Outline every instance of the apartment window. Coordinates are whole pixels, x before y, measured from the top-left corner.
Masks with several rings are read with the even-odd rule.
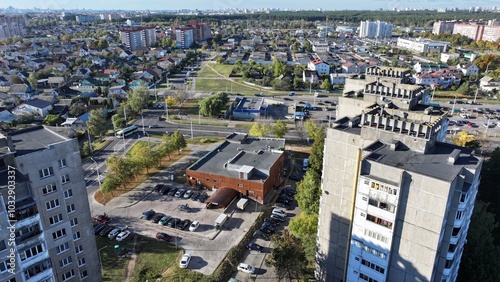
[[[78,266],[80,267],[86,264],[85,258],[83,257],[81,258],[79,258],[78,261]]]
[[[461,229],[461,227],[457,227],[459,228],[453,228],[452,232],[452,236],[454,236],[454,237],[458,235]]]
[[[52,225],[62,221],[63,219],[63,218],[62,214],[59,214],[54,216],[50,218],[49,219],[49,223]]]
[[[59,167],[62,168],[66,167],[67,166],[66,161],[65,159],[61,159],[57,162],[59,163]]]
[[[4,273],[8,271],[11,268],[9,264],[8,265],[9,261],[10,260],[7,260],[0,262],[0,273]]]
[[[20,257],[21,261],[23,261],[37,255],[38,254],[44,251],[44,248],[42,244],[39,244],[39,245],[32,247],[21,252],[20,253]]]
[[[73,196],[72,191],[72,189],[71,189],[64,191],[64,195],[66,199],[71,197]]]
[[[69,176],[69,174],[64,174],[66,175],[62,175],[61,178],[62,184],[65,184],[69,182],[70,181]]]
[[[70,220],[70,224],[72,227],[78,225],[78,221],[76,217]]]
[[[82,245],[78,245],[80,246],[75,247],[75,251],[77,254],[83,251],[83,249]]]
[[[455,251],[457,247],[457,245],[455,244],[449,244],[449,247],[448,252],[452,253],[455,252]]]
[[[72,260],[71,256],[69,256],[59,261],[60,266],[61,268],[70,264],[71,262],[72,264]]]
[[[74,275],[74,271],[72,268],[71,270],[67,272],[62,275],[62,280],[64,281],[68,280],[74,276],[75,274]]]
[[[56,240],[65,236],[66,236],[66,231],[63,227],[63,229],[61,229],[57,231],[52,233],[54,241],[55,240]]]
[[[463,211],[457,211],[456,215],[456,219],[458,220],[462,219],[463,213]]]
[[[52,167],[48,167],[40,170],[39,171],[40,178],[45,178],[53,175],[54,174],[53,169]]]
[[[50,183],[52,184],[45,185],[42,189],[42,194],[44,195],[57,191],[57,187],[56,187],[55,183]]]
[[[48,260],[43,261],[31,266],[24,271],[25,278],[28,279],[35,276],[44,271],[51,268],[51,264],[50,259],[46,259]],[[37,280],[41,282],[47,280]]]
[[[452,260],[446,260],[445,267],[445,269],[450,269],[452,266],[454,261]]]
[[[461,193],[460,200],[461,204],[462,203],[466,202],[467,198],[467,194],[465,193]]]
[[[364,259],[362,259],[361,264],[374,270],[382,274],[386,273],[385,272],[385,269],[382,267],[378,266],[378,265]]]
[[[378,282],[378,281],[370,277],[363,273],[360,273],[359,276],[360,279],[365,281],[372,282]]]
[[[214,183],[217,183],[218,181],[214,179]]]
[[[383,226],[387,228],[392,229],[392,225],[393,223],[389,221],[376,217],[372,215],[368,214],[366,218],[366,219],[379,225]]]
[[[80,275],[81,279],[83,279],[87,277],[88,277],[88,273],[87,270],[85,270],[81,272]]]
[[[376,207],[390,212],[393,213],[395,212],[395,206],[384,202],[379,201],[375,199],[370,198],[368,202],[368,204]]]
[[[69,204],[71,205],[67,205],[67,212],[70,213],[74,212],[75,211],[75,207],[74,204]]]
[[[206,177],[206,182],[209,182],[211,180],[207,178]]]
[[[65,243],[60,245],[56,247],[57,253],[58,254],[59,254],[65,251],[69,250],[69,243],[67,242]]]
[[[46,202],[46,207],[47,211],[59,207],[59,201],[58,199],[54,199],[48,202]]]
[[[388,243],[389,239],[389,238],[380,234],[376,232],[374,232],[368,229],[365,229],[364,234],[365,235],[375,239],[384,243]]]
[[[243,187],[243,184],[238,184],[238,187]]]
[[[82,237],[81,236],[79,231],[75,233],[73,233],[73,237],[74,241],[78,240]]]

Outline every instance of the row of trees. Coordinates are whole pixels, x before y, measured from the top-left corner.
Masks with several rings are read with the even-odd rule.
[[[170,155],[176,151],[180,153],[187,145],[186,141],[183,136],[179,131],[175,131],[171,136],[165,134],[162,138],[162,142],[152,148],[151,147],[149,142],[137,142],[134,146],[125,156],[117,155],[113,155],[105,161],[109,171],[102,185],[102,192],[112,192],[121,186],[125,187],[128,182],[133,178],[135,178],[145,169],[148,174],[150,169],[161,164],[161,159],[167,156],[170,158]]]
[[[259,137],[263,137],[267,136],[272,132],[276,138],[283,138],[286,134],[288,131],[286,124],[283,120],[277,120],[274,126],[271,126],[270,124],[258,121],[253,123],[251,129],[250,127],[249,134],[250,136]]]

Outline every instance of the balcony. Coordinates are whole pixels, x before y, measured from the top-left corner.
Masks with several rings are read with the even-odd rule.
[[[28,217],[22,218],[24,219],[19,219],[16,223],[16,229],[21,229],[21,228],[26,226],[35,224],[35,223],[40,221],[40,217],[39,213],[34,213],[36,214],[32,214]]]
[[[16,244],[19,249],[26,247],[24,246],[32,245],[36,245],[41,242],[44,242],[45,240],[44,236],[42,231],[37,231],[29,234],[25,234],[26,236],[22,235],[21,239],[16,238]]]
[[[446,257],[447,260],[453,260],[454,257],[458,248],[457,245],[453,244],[450,244]]]
[[[444,268],[443,271],[443,276],[449,276],[451,272],[451,268],[447,269],[448,268]]]
[[[46,281],[44,280],[47,279],[54,276],[53,275],[53,273],[52,268],[49,268],[45,270],[36,274],[37,275],[32,276],[24,281],[29,282]],[[53,278],[52,281],[56,280]]]

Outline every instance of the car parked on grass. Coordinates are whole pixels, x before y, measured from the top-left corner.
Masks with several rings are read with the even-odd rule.
[[[166,233],[160,232],[159,231],[156,235],[156,238],[160,240],[167,241],[165,242],[169,242],[174,238]]]
[[[116,227],[112,226],[108,226],[108,227],[102,229],[99,233],[100,236],[103,237],[107,237],[107,235]]]
[[[178,198],[182,197],[186,190],[182,188],[178,190],[177,191],[174,196]]]
[[[157,223],[163,218],[164,214],[160,213],[156,213],[151,219],[151,220],[153,223]]]
[[[183,255],[179,264],[179,267],[182,268],[187,268],[191,259],[191,255],[188,253],[187,253]]]
[[[255,273],[255,268],[252,266],[247,264],[241,263],[240,263],[237,268],[238,271],[241,271],[246,273],[253,274]]]
[[[177,226],[177,229],[182,230],[186,229],[187,228],[188,228],[191,223],[191,220],[187,219],[182,220]]]
[[[155,211],[151,209],[152,210],[149,210],[143,213],[143,216],[142,214],[141,219],[150,220],[151,220],[155,213]]]
[[[107,236],[108,238],[112,240],[113,239],[121,232],[123,231],[119,228],[116,227],[110,231]]]
[[[131,232],[127,230],[125,231],[123,231],[117,235],[116,240],[121,242],[122,241],[126,240],[129,236],[130,236]]]
[[[193,221],[190,226],[189,229],[189,231],[193,232],[198,228],[200,224],[199,221]]]
[[[106,223],[101,223],[94,227],[94,234],[98,234],[101,230],[108,226]]]
[[[247,245],[247,249],[251,251],[254,250],[261,252],[261,253],[264,252],[264,247],[261,246],[255,243],[250,243]]]
[[[96,222],[103,223],[107,223],[111,222],[111,218],[108,216],[106,215],[108,214],[105,214],[101,215],[97,215],[93,217],[93,220]]]
[[[262,232],[263,231],[258,230],[254,232],[253,237],[256,238],[260,238],[265,240],[269,240],[269,235]]]

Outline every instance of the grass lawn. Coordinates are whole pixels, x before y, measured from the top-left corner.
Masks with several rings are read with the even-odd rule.
[[[189,138],[191,139],[187,140],[187,143],[192,144],[201,145],[219,142],[226,140],[222,137],[208,136],[197,136],[199,137]]]
[[[253,125],[253,123],[244,124],[238,123],[239,124],[235,124],[235,128],[241,128],[250,129]]]
[[[145,181],[151,176],[163,169],[169,166],[176,161],[184,156],[190,154],[190,149],[185,147],[180,154],[176,152],[171,155],[169,160],[168,156],[164,157],[161,161],[161,166],[154,168],[149,169],[149,174],[146,173],[146,169],[139,173],[136,179],[132,178],[126,183],[125,187],[121,186],[115,190],[111,192],[107,192],[97,191],[94,196],[96,201],[104,205],[115,197],[119,196],[134,189]]]
[[[217,73],[210,68],[209,67],[205,67],[199,71],[198,74],[198,78],[208,77],[212,78],[213,77],[220,77]]]
[[[233,69],[234,67],[233,65],[219,64],[210,64],[211,67],[221,74],[226,77],[229,77],[229,75]],[[206,66],[205,68],[207,68]]]
[[[199,79],[199,77],[196,81],[196,91],[200,91],[209,92],[213,91],[216,92],[231,92],[231,88],[233,93],[238,93],[248,95],[252,95],[261,91],[244,85],[233,83],[229,80],[222,79]],[[269,94],[270,92],[262,88],[262,93]]]

